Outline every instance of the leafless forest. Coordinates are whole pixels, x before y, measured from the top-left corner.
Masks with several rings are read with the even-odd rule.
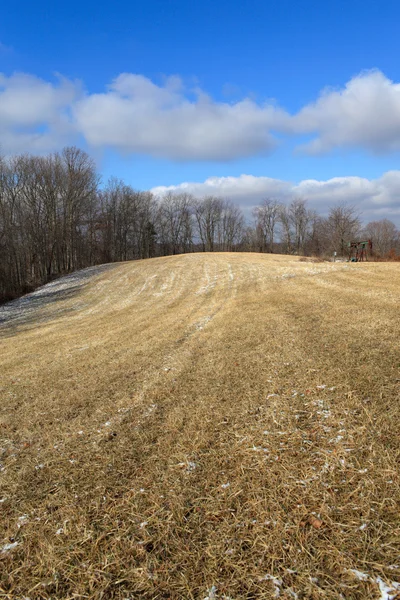
[[[97,264],[200,251],[249,251],[303,255],[326,256],[335,251],[340,255],[346,255],[346,242],[361,235],[373,239],[375,257],[395,257],[400,251],[399,231],[391,221],[385,219],[362,226],[360,217],[351,205],[331,206],[326,218],[309,209],[305,198],[294,198],[286,205],[268,197],[254,209],[251,223],[247,222],[240,208],[228,199],[216,197],[195,198],[188,194],[168,194],[160,199],[147,191],[138,191],[118,179],[111,179],[103,186],[93,161],[85,152],[74,147],[68,147],[59,152],[44,157],[24,155],[0,159],[0,302],[14,298],[63,274]]]

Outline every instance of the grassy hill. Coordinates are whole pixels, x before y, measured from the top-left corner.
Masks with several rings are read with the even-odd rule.
[[[195,254],[110,265],[58,280],[27,298],[0,309],[0,514],[0,598],[193,599],[333,599],[394,598],[400,577],[399,397],[400,393],[400,267],[396,264],[309,263],[293,257],[235,253],[231,254]]]

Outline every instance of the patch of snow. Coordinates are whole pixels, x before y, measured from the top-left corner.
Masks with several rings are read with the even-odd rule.
[[[4,554],[12,550],[18,546],[20,544],[17,542],[11,542],[13,543],[8,543],[3,546],[1,550],[2,554]]]
[[[194,324],[194,325],[197,330],[203,330],[206,325],[211,321],[212,317],[210,316],[206,316]]]
[[[223,489],[227,489],[230,485],[230,483],[228,482],[226,483],[221,485],[222,490]]]
[[[62,300],[68,297],[68,293],[74,293],[86,284],[88,280],[95,276],[100,274],[107,270],[115,268],[116,265],[109,264],[86,268],[66,276],[60,278],[41,287],[35,291],[20,298],[6,303],[0,307],[0,325],[12,324],[14,322],[19,323],[36,322],[40,322],[39,313],[42,309],[58,300]]]
[[[339,435],[335,438],[333,438],[329,440],[329,443],[338,443],[342,440],[344,436],[340,435]]]
[[[17,527],[19,528],[21,527],[28,522],[29,518],[28,519],[28,515],[24,514],[25,515],[20,516],[17,521]]]
[[[377,584],[379,588],[380,594],[380,600],[395,600],[398,596],[400,589],[400,582],[392,582],[388,584],[379,576],[374,578],[367,574],[358,570],[354,569],[349,570],[359,581],[370,581]]]
[[[205,600],[216,600],[217,598],[217,589],[215,585],[214,585],[208,590],[207,595],[204,599]]]
[[[392,582],[388,585],[378,576],[374,581],[378,584],[381,595],[381,600],[394,600],[397,596],[400,589],[400,583],[396,582]]]
[[[228,263],[229,275],[230,282],[231,281],[233,281],[234,277],[233,270],[232,272],[232,267],[230,263]]]
[[[274,587],[274,597],[278,598],[280,595],[282,583],[282,580],[273,576],[274,575],[267,574],[259,579],[261,580],[259,581],[271,581]]]

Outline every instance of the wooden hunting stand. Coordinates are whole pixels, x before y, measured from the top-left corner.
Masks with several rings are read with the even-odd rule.
[[[351,242],[348,243],[349,252],[348,261],[353,262],[368,261],[368,249],[371,257],[372,254],[372,240],[365,240],[367,241]]]

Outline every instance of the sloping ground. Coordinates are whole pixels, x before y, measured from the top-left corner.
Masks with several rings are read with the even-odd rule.
[[[400,365],[400,270],[397,264],[313,264],[286,257],[249,254],[196,254],[114,265],[50,284],[27,299],[0,309],[0,486],[0,598],[236,599],[394,599],[400,588],[400,526],[399,433]]]

